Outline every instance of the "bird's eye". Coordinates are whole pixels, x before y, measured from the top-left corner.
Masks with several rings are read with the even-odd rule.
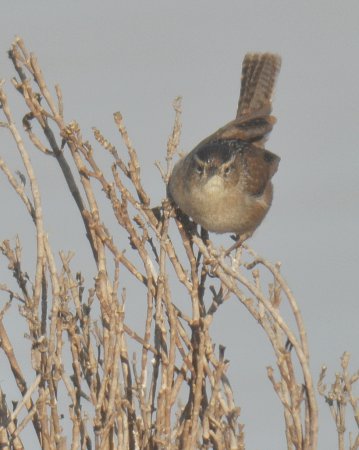
[[[224,174],[226,175],[230,175],[228,174],[232,171],[232,167],[230,166],[226,167],[224,170]]]
[[[195,167],[195,170],[197,174],[202,175],[203,173],[203,167],[201,165],[197,164]]]

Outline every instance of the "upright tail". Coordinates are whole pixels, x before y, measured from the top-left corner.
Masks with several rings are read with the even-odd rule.
[[[239,140],[250,143],[260,148],[264,148],[264,144],[276,121],[275,117],[271,115],[272,107],[272,100],[274,92],[275,83],[279,73],[281,65],[281,56],[270,53],[247,53],[243,61],[242,70],[242,78],[240,94],[236,118],[199,143],[196,148],[204,145],[209,142],[223,139],[226,140]]]
[[[236,118],[238,119],[246,117],[262,117],[270,114],[272,110],[272,101],[276,80],[280,70],[281,64],[281,56],[269,53],[247,53],[243,61],[242,70],[241,88]]]

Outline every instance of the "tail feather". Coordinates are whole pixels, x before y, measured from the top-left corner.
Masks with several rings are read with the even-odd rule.
[[[248,53],[244,59],[242,67],[242,77],[240,95],[236,119],[241,119],[245,117],[255,117],[269,115],[272,109],[272,100],[276,81],[281,65],[281,59],[279,55],[268,53]]]

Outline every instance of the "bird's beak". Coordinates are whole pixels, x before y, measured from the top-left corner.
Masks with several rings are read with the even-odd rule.
[[[214,166],[211,166],[207,167],[207,173],[208,177],[213,177],[217,172],[217,168]]]
[[[222,192],[223,188],[223,178],[216,174],[213,174],[213,176],[209,176],[205,185],[206,191],[207,189],[208,194],[216,192]]]

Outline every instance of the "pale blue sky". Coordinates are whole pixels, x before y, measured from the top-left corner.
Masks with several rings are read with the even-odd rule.
[[[177,95],[183,96],[183,131],[180,149],[188,152],[204,137],[234,117],[239,92],[241,64],[244,54],[249,51],[269,51],[281,54],[283,62],[274,103],[274,113],[279,120],[266,146],[281,157],[280,169],[274,178],[275,195],[272,210],[249,244],[272,261],[282,260],[284,274],[296,296],[305,319],[311,348],[313,373],[316,379],[321,363],[328,365],[332,373],[339,368],[339,358],[344,350],[352,352],[353,370],[359,366],[358,286],[359,240],[357,235],[359,226],[359,154],[357,133],[359,121],[359,2],[263,0],[228,1],[104,1],[82,0],[55,2],[34,0],[2,3],[0,22],[0,78],[5,78],[10,89],[11,65],[5,54],[16,34],[23,37],[28,48],[36,53],[49,85],[59,83],[63,89],[66,121],[77,119],[85,136],[91,137],[91,126],[98,126],[114,141],[120,142],[111,118],[113,111],[121,110],[143,167],[143,180],[156,204],[166,195],[153,161],[164,159],[167,139],[173,122],[172,101]],[[285,449],[281,426],[282,416],[266,374],[265,367],[275,362],[265,340],[242,307],[233,300],[223,307],[214,324],[214,340],[227,346],[227,356],[231,361],[230,376],[246,428],[246,441],[249,449]],[[77,248],[79,261],[86,261],[86,242],[79,241],[82,229],[69,195],[63,186],[56,164],[34,153],[32,158],[44,191],[43,198],[50,237],[61,248]],[[23,221],[28,218],[6,186],[5,178],[0,176],[0,200],[6,206],[7,218],[1,218],[0,239],[13,238],[17,230],[25,236]],[[319,450],[335,448],[334,426],[322,399],[318,399],[321,412]],[[17,168],[11,145],[0,133],[0,154]],[[20,123],[23,109],[16,94],[11,96]],[[67,210],[66,221],[62,211],[50,209],[54,201],[61,202]]]

